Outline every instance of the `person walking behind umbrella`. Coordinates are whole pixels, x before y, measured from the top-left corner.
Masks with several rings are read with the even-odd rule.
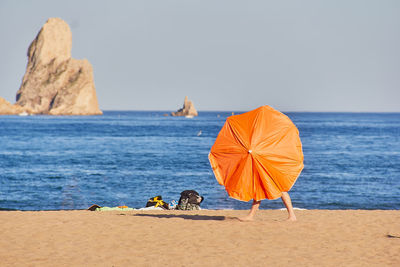
[[[288,212],[288,221],[296,221],[297,219],[294,212],[292,205],[290,196],[289,196],[288,192],[282,192],[282,194],[281,198]],[[254,216],[259,208],[261,201],[262,200],[253,200],[252,206],[249,212],[246,216],[239,218],[237,218],[241,221],[252,221],[254,218]]]
[[[209,160],[217,182],[224,186],[229,196],[242,201],[254,200],[252,206],[247,216],[238,219],[245,221],[251,221],[259,208],[261,200],[281,198],[288,212],[288,220],[294,221],[296,218],[288,192],[292,187],[303,169],[303,152],[298,130],[291,120],[285,115],[269,106],[263,106],[254,110],[241,114],[228,117],[209,153]]]

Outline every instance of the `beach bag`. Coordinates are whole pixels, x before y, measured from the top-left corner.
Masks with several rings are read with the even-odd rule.
[[[178,210],[200,210],[200,203],[203,201],[204,197],[199,195],[199,193],[194,190],[186,190],[182,192],[181,191],[181,195],[178,204],[176,208]]]
[[[151,198],[147,201],[146,206],[147,207],[153,207],[151,206],[157,207],[161,207],[163,209],[168,210],[169,208],[169,204],[163,201],[161,196],[157,196],[152,198]]]

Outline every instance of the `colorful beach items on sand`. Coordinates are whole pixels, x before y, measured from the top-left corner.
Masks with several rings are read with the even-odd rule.
[[[154,206],[155,207],[159,207],[163,209],[169,209],[169,204],[162,200],[162,196],[158,196],[150,198],[146,204],[146,207],[150,207]]]
[[[209,160],[217,181],[224,186],[230,197],[243,201],[269,199],[275,199],[281,197],[282,193],[290,190],[303,169],[303,157],[302,146],[298,130],[291,120],[285,115],[269,106],[263,106],[254,110],[241,114],[228,117],[209,153]]]
[[[94,204],[87,209],[87,210],[94,211],[116,211],[114,210],[121,211],[125,211],[134,210],[134,209],[124,205],[123,206],[111,207],[102,207],[96,204]]]

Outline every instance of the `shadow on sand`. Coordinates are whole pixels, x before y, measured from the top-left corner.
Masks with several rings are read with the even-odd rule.
[[[147,217],[162,218],[180,218],[188,220],[213,220],[220,221],[233,219],[231,217],[219,216],[196,215],[192,215],[174,214],[148,214],[141,213],[132,215],[133,216]],[[125,214],[121,214],[119,215],[123,215]]]

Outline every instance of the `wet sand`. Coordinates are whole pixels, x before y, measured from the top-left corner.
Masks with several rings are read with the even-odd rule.
[[[42,211],[36,212],[0,211],[0,266],[190,266],[400,266],[400,211],[367,210],[296,210],[298,222],[286,222],[286,210],[259,210],[254,222],[241,222],[234,218],[245,215],[248,211],[240,210],[162,211]]]

